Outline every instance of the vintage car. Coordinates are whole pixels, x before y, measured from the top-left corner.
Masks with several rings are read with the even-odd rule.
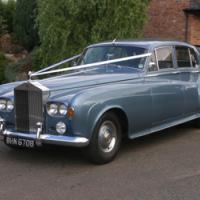
[[[118,41],[114,41],[95,44],[88,47],[79,55],[39,71],[30,73],[30,79],[26,81],[6,84],[0,86],[0,138],[7,145],[13,148],[31,148],[45,144],[59,145],[79,147],[84,147],[84,151],[93,162],[101,164],[111,161],[116,155],[119,149],[123,136],[132,139],[165,129],[180,124],[193,120],[200,124],[200,55],[196,48],[186,43],[175,41]],[[74,59],[76,59],[72,67],[59,67]]]

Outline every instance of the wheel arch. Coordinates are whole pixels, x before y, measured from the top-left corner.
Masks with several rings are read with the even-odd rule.
[[[104,114],[105,116],[105,114],[110,112],[115,114],[119,120],[120,123],[122,127],[122,136],[124,137],[128,137],[129,127],[129,123],[128,118],[126,112],[123,110],[124,109],[118,106],[112,106],[114,107],[109,107],[102,110],[101,111],[94,120],[93,125],[92,123],[91,136],[93,132],[97,123]]]

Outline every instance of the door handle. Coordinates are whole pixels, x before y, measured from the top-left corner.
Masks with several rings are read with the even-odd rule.
[[[173,74],[179,74],[181,72],[176,71],[174,72],[171,73]]]

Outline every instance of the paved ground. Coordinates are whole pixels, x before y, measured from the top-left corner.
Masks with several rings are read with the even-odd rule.
[[[96,166],[89,163],[84,159],[78,150],[69,148],[65,149],[61,148],[49,148],[25,151],[15,151],[10,149],[2,144],[0,144],[0,200],[7,200],[78,200],[78,199],[85,200],[154,200],[200,200],[200,131],[189,124],[162,131],[158,134],[155,134],[132,141],[126,141],[124,142],[119,155],[114,162],[103,166]]]

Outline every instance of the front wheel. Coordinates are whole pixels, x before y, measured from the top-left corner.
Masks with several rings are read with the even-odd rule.
[[[91,141],[88,147],[88,152],[90,160],[95,163],[100,164],[104,164],[109,162],[112,161],[117,154],[119,150],[121,142],[121,126],[118,118],[112,113],[105,113],[98,122],[95,128],[92,136]]]
[[[200,128],[200,118],[193,120],[193,123],[196,128]]]

